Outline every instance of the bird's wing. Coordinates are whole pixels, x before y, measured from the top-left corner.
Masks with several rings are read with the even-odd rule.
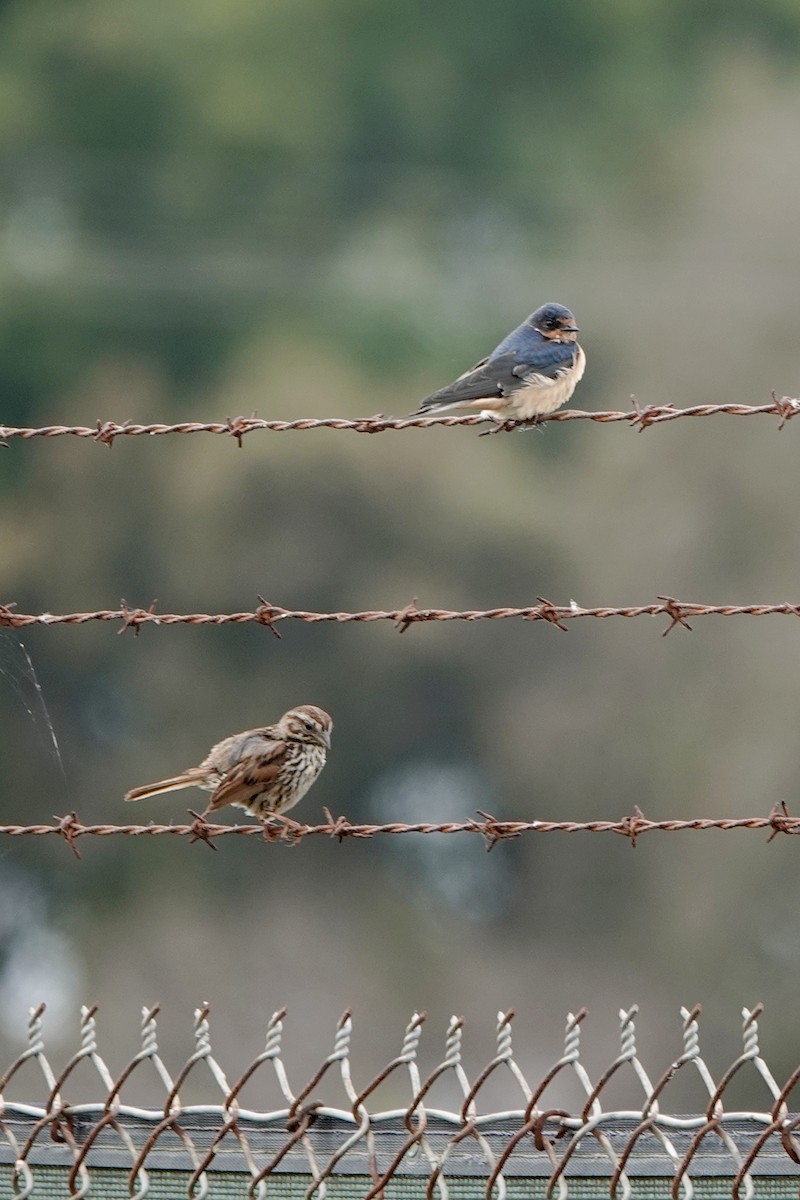
[[[554,380],[574,366],[578,352],[577,343],[572,342],[568,343],[550,340],[544,340],[537,345],[527,348],[517,356],[518,360],[513,368],[512,373],[516,379],[529,383],[535,382],[539,378],[543,380]],[[513,390],[520,385],[515,381]]]
[[[419,411],[446,405],[464,403],[474,400],[495,397],[505,394],[505,387],[509,384],[513,388],[519,385],[513,373],[519,359],[515,353],[508,353],[496,356],[485,358],[450,384],[427,397],[421,403]]]
[[[282,770],[285,758],[286,744],[283,740],[275,739],[265,735],[265,731],[254,730],[236,736],[236,740],[243,739],[238,756],[224,772],[224,777],[212,794],[206,811],[213,811],[232,803],[245,803],[254,799],[268,789]]]
[[[243,757],[259,753],[265,742],[280,740],[273,725],[243,731],[228,737],[215,744],[198,768],[226,775]]]
[[[553,380],[573,366],[578,352],[577,344],[561,342],[539,338],[531,344],[489,356],[451,383],[423,400],[418,411],[422,412],[434,408],[465,404],[475,400],[496,398],[511,395],[526,383]]]

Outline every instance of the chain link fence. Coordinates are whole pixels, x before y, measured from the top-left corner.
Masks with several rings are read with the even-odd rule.
[[[370,1082],[355,1082],[349,1065],[353,1023],[349,1012],[338,1021],[331,1050],[305,1085],[293,1086],[282,1048],[285,1008],[268,1019],[264,1048],[232,1083],[212,1051],[208,1006],[195,1011],[193,1050],[174,1075],[159,1055],[156,1008],[142,1010],[141,1049],[115,1078],[98,1049],[95,1007],[82,1009],[79,1049],[59,1071],[48,1058],[44,1038],[44,1004],[30,1012],[27,1046],[0,1077],[0,1195],[11,1200],[97,1197],[169,1200],[173,1197],[266,1200],[270,1197],[347,1200],[568,1198],[719,1198],[796,1197],[800,1188],[800,1117],[789,1109],[800,1066],[780,1085],[759,1053],[758,1022],[763,1006],[743,1010],[743,1050],[717,1079],[700,1053],[700,1008],[682,1009],[676,1059],[654,1080],[636,1052],[636,1006],[619,1014],[620,1045],[612,1050],[608,1067],[593,1079],[581,1056],[581,1032],[586,1010],[567,1016],[563,1045],[554,1049],[551,1067],[536,1081],[528,1080],[512,1048],[512,1012],[497,1014],[495,1055],[471,1078],[462,1061],[463,1020],[453,1016],[442,1041],[433,1035],[433,1067],[421,1065],[432,1057],[425,1014],[414,1014],[400,1040],[399,1051]],[[689,1115],[673,1112],[669,1088],[678,1073],[693,1073],[708,1101],[705,1111]],[[731,1083],[745,1071],[769,1104],[760,1111],[738,1111],[727,1102]],[[125,1103],[134,1077],[146,1073],[164,1099],[150,1108]],[[87,1065],[96,1099],[85,1104],[68,1101],[78,1070],[85,1090]],[[551,1096],[566,1084],[583,1099],[572,1111],[553,1105]],[[278,1107],[257,1109],[244,1106],[246,1096],[274,1095]],[[377,1091],[404,1099],[392,1109],[379,1108]],[[615,1098],[623,1091],[627,1107],[604,1104],[613,1079]],[[504,1107],[482,1102],[500,1091]],[[448,1108],[436,1107],[441,1094],[456,1100]],[[183,1102],[187,1092],[202,1099]]]

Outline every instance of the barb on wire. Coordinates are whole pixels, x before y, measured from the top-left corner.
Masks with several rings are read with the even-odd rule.
[[[45,1004],[29,1010],[27,1046],[0,1076],[0,1194],[20,1198],[114,1192],[142,1200],[171,1192],[203,1198],[221,1186],[256,1200],[266,1200],[269,1179],[281,1194],[325,1198],[329,1185],[364,1200],[381,1197],[390,1186],[446,1200],[450,1192],[495,1200],[514,1194],[607,1196],[614,1200],[641,1194],[690,1198],[695,1194],[739,1197],[796,1195],[800,1174],[799,1118],[789,1107],[800,1078],[798,1066],[781,1086],[760,1054],[758,1025],[763,1006],[742,1009],[742,1051],[715,1077],[700,1050],[700,1005],[681,1009],[674,1061],[652,1084],[636,1043],[637,1005],[619,1011],[618,1043],[603,1054],[607,1065],[591,1073],[581,1057],[581,1033],[588,1012],[569,1013],[553,1066],[531,1083],[512,1048],[512,1010],[496,1015],[496,1052],[482,1068],[468,1073],[462,1057],[465,1019],[453,1016],[444,1033],[444,1053],[430,1048],[431,1030],[424,1013],[415,1013],[405,1029],[401,1051],[366,1084],[353,1081],[351,1063],[353,1017],[346,1011],[333,1028],[333,1045],[303,1086],[294,1085],[282,1041],[288,1010],[282,1007],[266,1021],[266,1043],[231,1085],[213,1050],[208,1004],[195,1010],[192,1045],[173,1073],[162,1059],[157,1039],[158,1005],[142,1009],[142,1048],[114,1075],[99,1051],[97,1006],[81,1008],[79,1048],[59,1071],[51,1065],[44,1036]],[[670,1087],[678,1071],[696,1072],[708,1100],[706,1111],[686,1114]],[[132,1075],[149,1075],[152,1098],[147,1108],[130,1104],[127,1088]],[[392,1074],[395,1108],[378,1109],[377,1091]],[[553,1062],[553,1053],[536,1044],[526,1055],[535,1062]],[[71,1104],[76,1071],[90,1099]],[[565,1085],[582,1098],[572,1109],[563,1108]],[[494,1092],[504,1103],[498,1112],[485,1097],[490,1078]],[[261,1107],[244,1108],[241,1095],[245,1084]],[[192,1105],[185,1106],[180,1092],[192,1088]],[[729,1087],[736,1077],[737,1093],[729,1099]],[[749,1107],[742,1109],[743,1085]]]
[[[665,636],[678,625],[691,631],[688,621],[708,616],[800,616],[800,604],[790,602],[717,605],[683,601],[660,595],[655,603],[631,606],[582,607],[573,601],[566,605],[556,605],[540,596],[536,605],[517,607],[504,606],[483,610],[455,610],[418,607],[416,598],[400,609],[326,612],[287,609],[262,600],[256,610],[221,613],[158,613],[153,600],[146,609],[131,607],[123,600],[120,608],[58,614],[49,612],[31,614],[18,612],[16,602],[0,604],[0,626],[19,629],[31,626],[80,625],[95,621],[121,624],[120,633],[132,628],[137,635],[143,626],[220,626],[234,624],[261,624],[279,638],[278,624],[289,620],[313,624],[332,623],[337,624],[389,622],[402,634],[413,624],[435,622],[470,622],[518,619],[530,622],[543,621],[565,632],[566,622],[587,618],[603,620],[614,618],[633,619],[645,616],[665,616],[670,620],[661,636]]]
[[[499,842],[535,834],[611,833],[627,838],[633,847],[644,834],[719,831],[769,831],[768,843],[779,834],[794,835],[800,833],[800,818],[789,814],[784,801],[779,803],[765,816],[718,818],[681,818],[654,820],[647,818],[637,806],[634,814],[615,820],[570,821],[566,820],[501,820],[479,809],[476,819],[459,822],[388,823],[384,824],[354,823],[325,809],[326,822],[319,824],[303,824],[282,816],[274,816],[256,824],[219,824],[189,808],[192,823],[180,824],[83,824],[74,812],[53,819],[53,823],[0,825],[0,836],[10,837],[55,835],[61,837],[78,857],[77,840],[83,837],[143,837],[162,836],[187,837],[191,843],[203,842],[215,849],[214,840],[226,836],[259,837],[267,843],[280,842],[293,846],[310,837],[327,837],[341,842],[346,839],[369,839],[380,836],[477,834],[484,839],[488,851]]]
[[[381,414],[355,419],[331,418],[302,418],[294,420],[263,419],[254,414],[249,417],[239,416],[219,422],[190,421],[171,424],[160,422],[142,424],[129,421],[97,420],[94,426],[54,425],[39,427],[0,426],[0,445],[15,439],[26,440],[70,436],[91,440],[111,448],[118,437],[156,436],[205,433],[232,437],[241,449],[245,435],[258,431],[284,432],[329,429],[371,434],[389,431],[442,427],[490,425],[494,429],[509,431],[530,426],[534,423],[507,421],[501,426],[491,419],[475,414],[440,416],[387,417]],[[739,403],[707,404],[679,407],[670,404],[641,406],[635,397],[631,397],[633,406],[629,411],[615,410],[587,411],[569,408],[538,417],[535,423],[582,421],[604,424],[623,423],[641,432],[650,427],[686,417],[777,415],[779,431],[800,411],[800,399],[787,396],[778,397],[773,390],[770,403],[753,406]]]

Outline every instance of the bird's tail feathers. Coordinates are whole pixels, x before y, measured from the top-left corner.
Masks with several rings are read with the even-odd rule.
[[[430,397],[422,402],[417,410],[411,416],[431,415],[452,409],[456,409],[464,406],[465,401],[453,400],[439,400],[434,397]]]
[[[180,775],[130,790],[124,797],[124,801],[136,801],[192,786],[201,786],[206,778],[206,773],[190,770]]]

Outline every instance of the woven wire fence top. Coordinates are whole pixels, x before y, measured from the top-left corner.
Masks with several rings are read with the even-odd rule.
[[[70,436],[96,441],[110,447],[118,437],[156,436],[203,433],[232,436],[241,448],[245,436],[256,431],[291,432],[325,429],[373,434],[390,431],[444,427],[487,425],[486,433],[507,432],[546,422],[588,421],[601,424],[626,424],[641,432],[650,427],[690,417],[767,415],[777,417],[779,431],[800,411],[800,399],[785,396],[779,397],[773,392],[769,403],[754,405],[736,403],[708,404],[680,407],[670,405],[642,405],[632,396],[632,407],[629,411],[615,410],[589,411],[566,408],[528,422],[510,420],[500,423],[479,414],[441,416],[415,415],[397,418],[381,414],[355,419],[333,418],[301,418],[288,421],[239,416],[221,422],[137,423],[130,421],[97,420],[93,426],[55,425],[36,427],[0,426],[0,445],[11,441]]]
[[[762,1005],[742,1010],[742,1047],[716,1079],[700,1052],[700,1008],[682,1009],[674,1060],[657,1076],[650,1075],[636,1048],[636,1007],[619,1013],[619,1040],[600,1073],[590,1074],[582,1057],[581,1036],[586,1010],[567,1016],[563,1044],[535,1050],[550,1066],[534,1080],[527,1077],[512,1045],[512,1012],[497,1014],[495,1052],[482,1068],[469,1074],[463,1061],[464,1021],[454,1016],[444,1031],[430,1031],[424,1013],[414,1013],[387,1062],[372,1079],[356,1080],[351,1070],[352,1017],[346,1012],[335,1027],[330,1048],[308,1080],[295,1081],[282,1047],[286,1008],[266,1020],[264,1046],[236,1079],[229,1076],[213,1052],[208,1006],[196,1009],[191,1053],[173,1072],[158,1051],[157,1007],[142,1010],[141,1048],[115,1076],[99,1050],[96,1008],[82,1008],[79,1048],[59,1070],[48,1059],[44,1036],[44,1005],[30,1012],[27,1046],[0,1076],[0,1194],[19,1200],[32,1196],[270,1196],[426,1197],[587,1196],[796,1196],[800,1178],[800,1118],[790,1109],[800,1067],[779,1083],[760,1054],[758,1024]],[[691,1073],[705,1100],[702,1112],[681,1114],[670,1103],[670,1087],[678,1074]],[[764,1104],[744,1112],[727,1102],[731,1084],[745,1072]],[[162,1098],[150,1108],[128,1103],[126,1096],[144,1071]],[[87,1072],[97,1100],[70,1103],[76,1072]],[[552,1097],[565,1081],[579,1100],[571,1109],[553,1106]],[[625,1108],[605,1103],[613,1082],[614,1097],[625,1096]],[[379,1105],[388,1092],[397,1103],[387,1110]],[[251,1107],[267,1094],[273,1107]],[[488,1091],[504,1103],[483,1103]]]

